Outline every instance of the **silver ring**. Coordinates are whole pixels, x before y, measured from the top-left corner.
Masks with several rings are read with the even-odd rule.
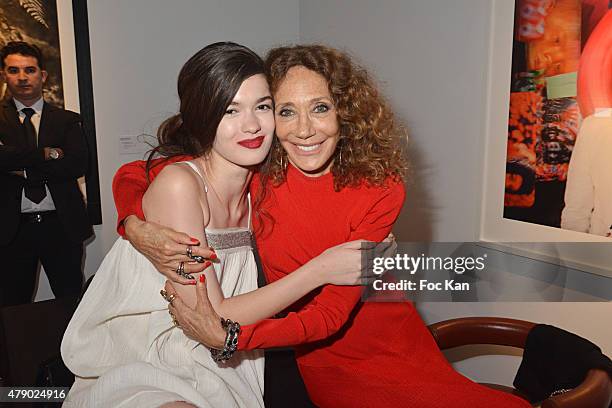
[[[191,259],[199,263],[203,263],[205,260],[202,256],[194,255],[193,254],[192,246],[188,246],[186,251],[186,255]]]
[[[177,270],[176,271],[177,275],[178,275],[184,278],[192,280],[195,279],[193,276],[188,273],[185,272],[184,266],[184,262],[179,262],[179,266]]]

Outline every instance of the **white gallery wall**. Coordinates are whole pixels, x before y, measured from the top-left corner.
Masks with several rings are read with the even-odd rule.
[[[396,227],[398,240],[418,240],[471,241],[478,238],[482,179],[483,136],[485,112],[487,53],[489,30],[490,0],[435,1],[419,0],[386,0],[375,2],[364,0],[311,0],[300,2],[300,39],[304,42],[320,42],[346,49],[372,71],[390,100],[399,118],[408,128],[410,136],[409,152],[413,168],[407,194],[406,207]]]
[[[399,240],[466,241],[477,240],[479,235],[488,108],[490,48],[496,18],[512,18],[512,14],[500,16],[494,0],[383,0],[375,2],[364,0],[310,0],[300,2],[300,39],[304,42],[323,42],[348,50],[372,71],[383,87],[399,117],[406,123],[410,132],[410,155],[414,167],[408,189],[406,205],[394,231]],[[605,352],[612,355],[612,338],[609,326],[612,303],[518,303],[423,303],[418,306],[424,320],[430,323],[451,318],[469,316],[503,316],[552,324],[577,333],[600,345]],[[462,372],[477,381],[511,384],[521,358],[505,355],[509,349],[481,348],[455,351],[449,354],[450,359],[471,357],[454,365]],[[494,352],[494,356],[477,356],[484,350]],[[509,82],[494,83],[490,86],[507,87]]]
[[[104,224],[95,227],[96,239],[87,246],[86,276],[93,274],[117,237],[115,230],[116,215],[111,194],[111,178],[122,163],[138,159],[141,155],[120,154],[119,137],[153,132],[158,124],[177,109],[176,78],[181,65],[196,51],[208,43],[223,40],[237,41],[261,53],[275,45],[299,42],[320,42],[346,49],[372,72],[410,133],[409,152],[413,166],[406,205],[395,229],[398,240],[471,241],[479,238],[486,134],[488,74],[493,0],[382,0],[375,2],[364,0],[260,0],[256,1],[148,0],[88,1],[94,100],[103,215]],[[507,316],[555,324],[590,338],[612,355],[612,338],[603,327],[612,312],[610,303],[450,304],[420,304],[424,320],[431,322],[457,316],[480,315]],[[473,378],[510,384],[519,358],[495,356],[485,358],[475,357],[458,364],[459,369]],[[53,297],[43,277],[37,300]]]

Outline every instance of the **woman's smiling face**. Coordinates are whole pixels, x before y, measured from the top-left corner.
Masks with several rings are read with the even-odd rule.
[[[241,166],[252,166],[261,163],[268,153],[272,142],[274,131],[274,118],[272,110],[272,99],[267,81],[263,74],[256,74],[243,81],[239,89],[218,126],[212,149],[215,153],[228,161]]]
[[[327,81],[323,76],[302,66],[291,67],[274,94],[275,104],[276,134],[288,155],[289,162],[307,176],[315,177],[323,175],[329,172],[333,163],[334,154],[339,138],[339,132],[340,128],[334,103],[329,91]]]

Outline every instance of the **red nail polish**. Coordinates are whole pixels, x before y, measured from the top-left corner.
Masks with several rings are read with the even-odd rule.
[[[213,251],[209,257],[209,259],[214,260],[218,259],[217,254],[214,252]]]
[[[199,240],[198,240],[194,238],[190,238],[191,242],[195,244],[199,244]]]
[[[213,264],[209,261],[206,261],[204,264],[204,269],[208,268],[211,264],[212,265]]]
[[[203,274],[201,275],[200,275],[199,279],[201,283],[205,283],[205,275]]]
[[[187,282],[187,285],[196,285],[197,281],[196,283],[196,280],[189,280],[191,281]]]

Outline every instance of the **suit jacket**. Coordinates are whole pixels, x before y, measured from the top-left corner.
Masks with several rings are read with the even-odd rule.
[[[6,245],[14,239],[20,223],[22,192],[26,183],[47,185],[56,208],[58,216],[65,230],[67,239],[77,242],[81,242],[92,235],[93,231],[89,222],[83,197],[78,186],[77,179],[86,173],[87,165],[87,152],[85,136],[82,130],[81,119],[78,114],[44,103],[38,134],[38,148],[28,147],[23,128],[12,100],[1,102],[0,111],[0,223],[0,245]],[[63,149],[64,157],[57,160],[45,160],[43,147],[57,147]],[[10,172],[26,169],[27,179]]]

